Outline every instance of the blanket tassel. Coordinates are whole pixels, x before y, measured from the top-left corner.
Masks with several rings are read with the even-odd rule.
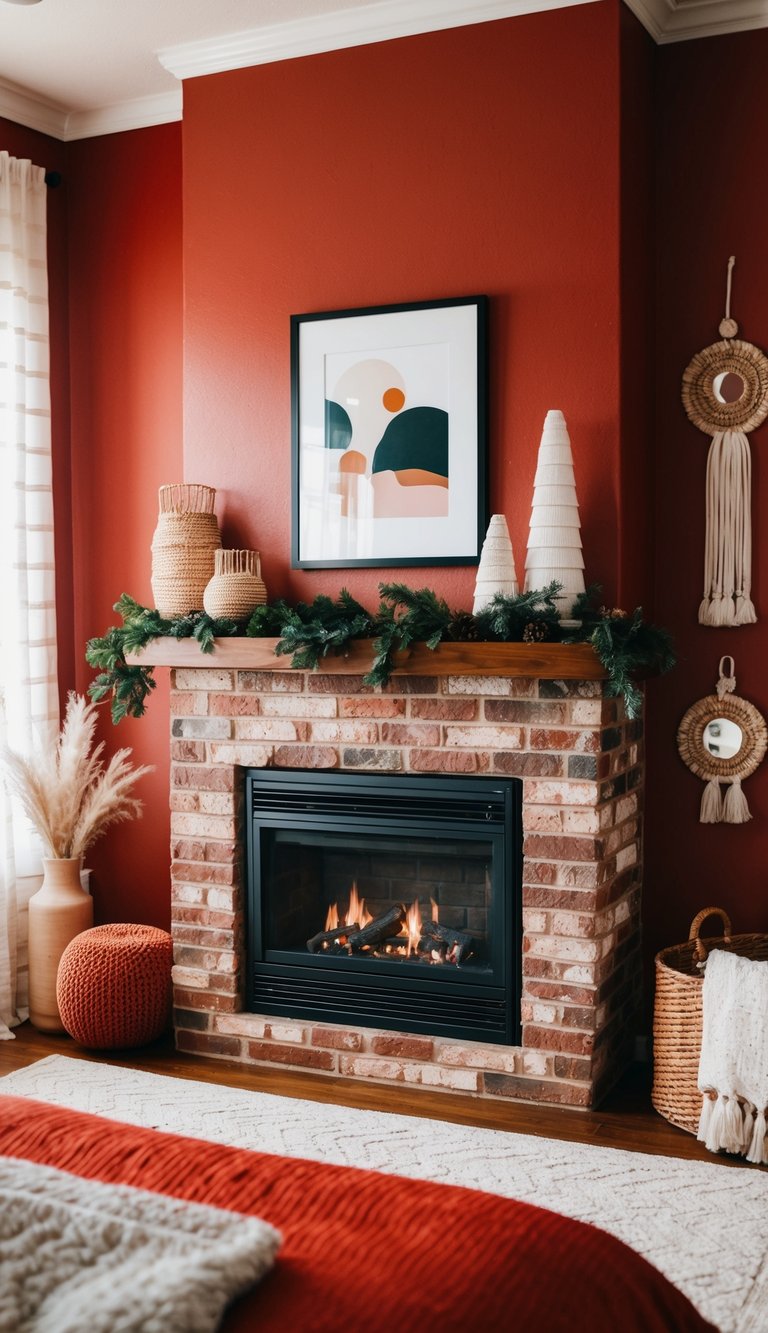
[[[766,1111],[763,1107],[756,1113],[752,1135],[746,1157],[748,1161],[758,1164],[768,1163],[768,1145],[766,1141]]]

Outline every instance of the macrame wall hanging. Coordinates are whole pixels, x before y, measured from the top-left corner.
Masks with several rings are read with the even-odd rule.
[[[747,433],[758,427],[768,414],[768,358],[757,347],[736,337],[738,326],[730,314],[732,272],[736,258],[730,257],[728,265],[725,316],[718,327],[723,340],[709,346],[694,356],[683,375],[682,398],[686,413],[695,426],[712,437],[707,464],[706,489],[706,527],[703,598],[699,607],[698,622],[712,626],[737,626],[757,621],[751,593],[751,456]]]
[[[735,694],[736,683],[734,658],[725,655],[720,661],[716,693],[698,700],[686,713],[679,726],[677,740],[680,755],[687,767],[707,783],[701,801],[700,823],[744,823],[752,817],[742,787],[742,780],[751,775],[763,760],[768,742],[768,732],[763,716],[753,704]]]

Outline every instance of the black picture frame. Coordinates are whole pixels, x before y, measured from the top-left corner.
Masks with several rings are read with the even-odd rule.
[[[292,520],[291,567],[305,569],[477,564],[487,525],[488,375],[488,298],[483,295],[291,315]]]

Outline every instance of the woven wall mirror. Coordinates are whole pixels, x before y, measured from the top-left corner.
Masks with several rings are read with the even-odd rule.
[[[754,623],[757,617],[751,597],[751,455],[747,435],[768,417],[768,358],[759,348],[736,337],[738,326],[730,316],[731,282],[735,259],[729,258],[725,315],[718,329],[723,338],[694,355],[683,375],[682,402],[690,421],[711,439],[706,476],[706,528],[703,595],[698,614],[699,623],[712,626],[735,626]]]
[[[764,758],[768,744],[768,731],[764,717],[753,704],[735,694],[735,665],[731,656],[721,658],[716,693],[700,699],[688,709],[678,728],[677,741],[679,752],[686,766],[706,783],[701,803],[700,822],[711,823],[721,822],[742,823],[752,818],[740,783],[755,771]]]

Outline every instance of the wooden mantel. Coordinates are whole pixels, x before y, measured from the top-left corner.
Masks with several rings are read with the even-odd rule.
[[[442,643],[434,651],[419,643],[397,655],[394,673],[399,675],[492,676],[550,679],[605,680],[607,673],[590,644],[466,643]],[[291,656],[275,656],[276,638],[217,638],[213,653],[204,654],[195,640],[160,637],[140,652],[127,654],[125,660],[134,665],[194,668],[218,667],[232,669],[291,670]],[[363,674],[370,670],[373,659],[372,643],[369,639],[352,642],[347,651],[339,655],[331,653],[321,660],[318,670],[326,674]]]

